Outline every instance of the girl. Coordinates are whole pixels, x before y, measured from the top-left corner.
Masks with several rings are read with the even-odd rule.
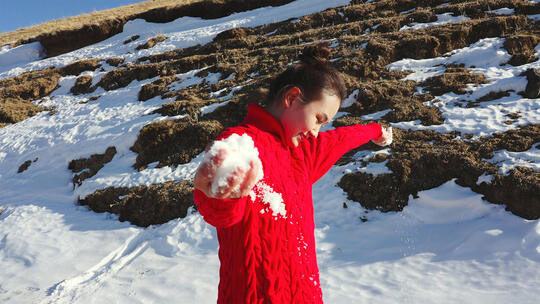
[[[219,244],[220,280],[218,291],[218,303],[323,303],[315,247],[312,184],[322,177],[343,154],[371,140],[378,145],[390,145],[392,138],[391,129],[384,130],[376,123],[343,127],[319,133],[320,127],[331,121],[338,111],[346,93],[341,75],[328,62],[330,51],[325,43],[305,47],[300,57],[300,62],[291,66],[272,81],[266,107],[250,104],[246,118],[239,126],[227,129],[216,140],[224,140],[230,137],[247,134],[252,139],[260,161],[251,161],[247,167],[237,167],[224,183],[216,187],[217,172],[231,154],[227,149],[220,149],[200,165],[194,180],[195,189],[194,199],[200,213],[208,223],[216,227]]]

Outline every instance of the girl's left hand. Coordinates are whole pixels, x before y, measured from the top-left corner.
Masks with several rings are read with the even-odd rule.
[[[380,146],[384,146],[389,145],[391,144],[393,140],[392,127],[382,127],[382,134],[380,138],[376,140],[372,140],[372,142]]]

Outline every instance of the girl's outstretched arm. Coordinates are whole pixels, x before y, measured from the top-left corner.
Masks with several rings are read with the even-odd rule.
[[[337,161],[344,154],[350,150],[358,147],[372,140],[378,144],[387,144],[391,138],[391,132],[389,136],[387,131],[384,135],[381,126],[377,123],[371,123],[366,125],[357,124],[345,127],[341,127],[328,131],[319,133],[317,138],[312,138],[308,141],[303,142],[308,144],[303,147],[312,168],[312,175],[311,179],[313,183],[322,177]]]

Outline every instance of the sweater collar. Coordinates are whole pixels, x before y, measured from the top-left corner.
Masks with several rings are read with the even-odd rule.
[[[243,124],[247,124],[252,125],[256,127],[261,130],[268,132],[278,137],[285,146],[288,145],[286,141],[285,134],[281,123],[264,108],[254,103],[250,103],[248,107],[248,112]]]

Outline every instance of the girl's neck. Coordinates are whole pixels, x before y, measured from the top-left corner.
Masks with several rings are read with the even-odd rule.
[[[283,108],[278,105],[277,103],[273,103],[272,105],[266,107],[265,109],[275,118],[280,122],[281,122],[281,117],[283,112]]]

